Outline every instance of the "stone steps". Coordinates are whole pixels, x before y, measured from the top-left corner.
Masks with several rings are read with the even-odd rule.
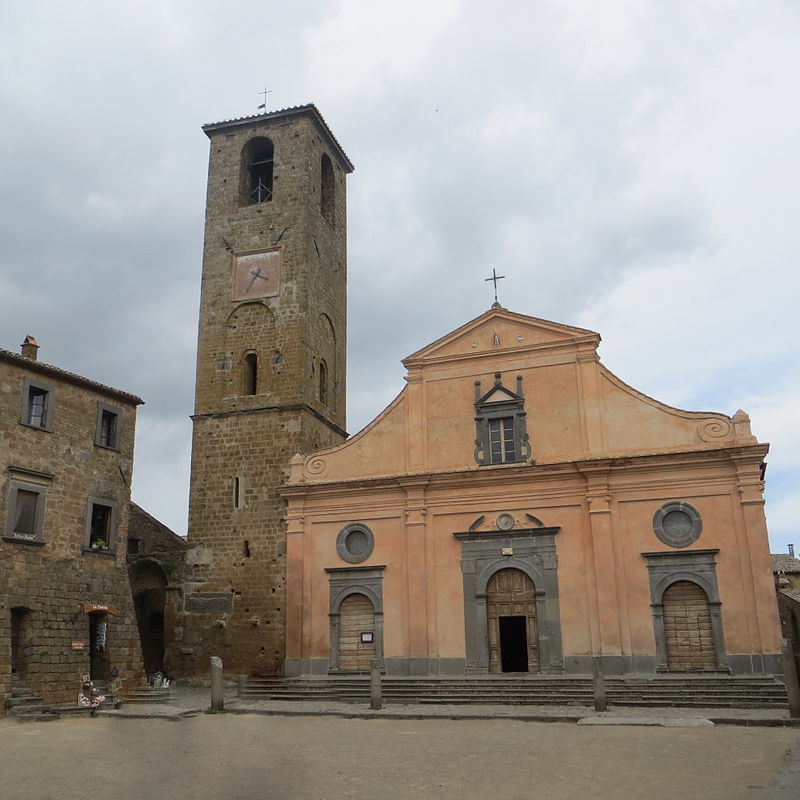
[[[121,696],[121,700],[127,704],[161,704],[170,702],[172,697],[171,690],[167,688],[139,687],[133,689],[127,689]]]
[[[390,677],[382,679],[382,695],[386,702],[405,703],[551,705],[593,705],[592,679],[536,675],[528,677],[484,676],[453,679],[405,678]],[[609,704],[659,707],[663,706],[757,708],[786,708],[787,700],[784,685],[770,676],[735,676],[713,674],[709,675],[657,676],[651,679],[637,678],[612,678],[606,680],[606,694]],[[338,700],[344,702],[366,702],[369,698],[369,679],[362,675],[344,677],[283,679],[277,678],[251,678],[239,693],[242,698],[267,698],[275,700]]]
[[[6,706],[8,715],[13,717],[19,722],[40,722],[56,720],[60,718],[58,713],[52,711],[52,707],[44,702],[43,698],[35,696],[31,693],[20,696],[14,696],[6,701]]]

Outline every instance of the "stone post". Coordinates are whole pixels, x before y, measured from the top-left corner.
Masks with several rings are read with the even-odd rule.
[[[603,712],[607,710],[607,702],[602,657],[592,657],[594,707],[596,711]]]
[[[781,645],[783,665],[784,680],[788,698],[790,716],[794,718],[800,717],[800,685],[798,685],[798,678],[792,645],[789,639],[781,639]]]
[[[373,710],[380,710],[382,706],[381,679],[381,662],[379,659],[371,660],[370,685],[370,708]]]
[[[223,664],[221,658],[212,655],[211,659],[211,711],[222,711],[224,707],[223,693],[224,689],[223,678]]]
[[[237,681],[237,696],[241,698],[245,696],[249,681],[249,676],[246,674],[239,674]]]

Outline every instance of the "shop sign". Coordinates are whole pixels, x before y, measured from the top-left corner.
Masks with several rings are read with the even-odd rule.
[[[83,651],[85,648],[85,641],[71,641],[70,646],[71,650],[76,651]]]
[[[84,613],[105,612],[116,616],[118,613],[116,605],[112,604],[84,603],[83,606]]]

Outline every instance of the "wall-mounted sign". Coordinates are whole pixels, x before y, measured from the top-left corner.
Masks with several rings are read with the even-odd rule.
[[[84,613],[105,612],[116,616],[118,613],[116,605],[112,604],[84,603],[83,606]]]
[[[363,643],[371,643],[374,641],[373,636],[373,632],[361,632],[360,637],[360,641]]]
[[[76,651],[83,651],[85,648],[85,641],[71,641],[70,646],[71,650]]]

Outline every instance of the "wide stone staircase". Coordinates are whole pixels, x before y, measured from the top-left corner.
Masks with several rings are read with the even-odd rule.
[[[44,722],[60,719],[59,714],[53,711],[51,706],[45,703],[42,697],[35,696],[32,690],[20,679],[12,674],[12,697],[6,701],[6,706],[8,715],[16,718],[18,722]]]
[[[413,678],[383,677],[382,694],[384,702],[397,703],[450,704],[593,705],[593,686],[591,677],[546,676],[538,675],[519,676],[494,675],[458,678]],[[649,677],[625,677],[605,678],[607,702],[615,706],[734,708],[786,708],[788,702],[784,684],[770,676],[733,676],[715,673],[705,674],[698,673]],[[333,676],[317,678],[250,678],[240,685],[239,696],[244,699],[297,700],[321,700],[360,703],[369,703],[369,675]]]

